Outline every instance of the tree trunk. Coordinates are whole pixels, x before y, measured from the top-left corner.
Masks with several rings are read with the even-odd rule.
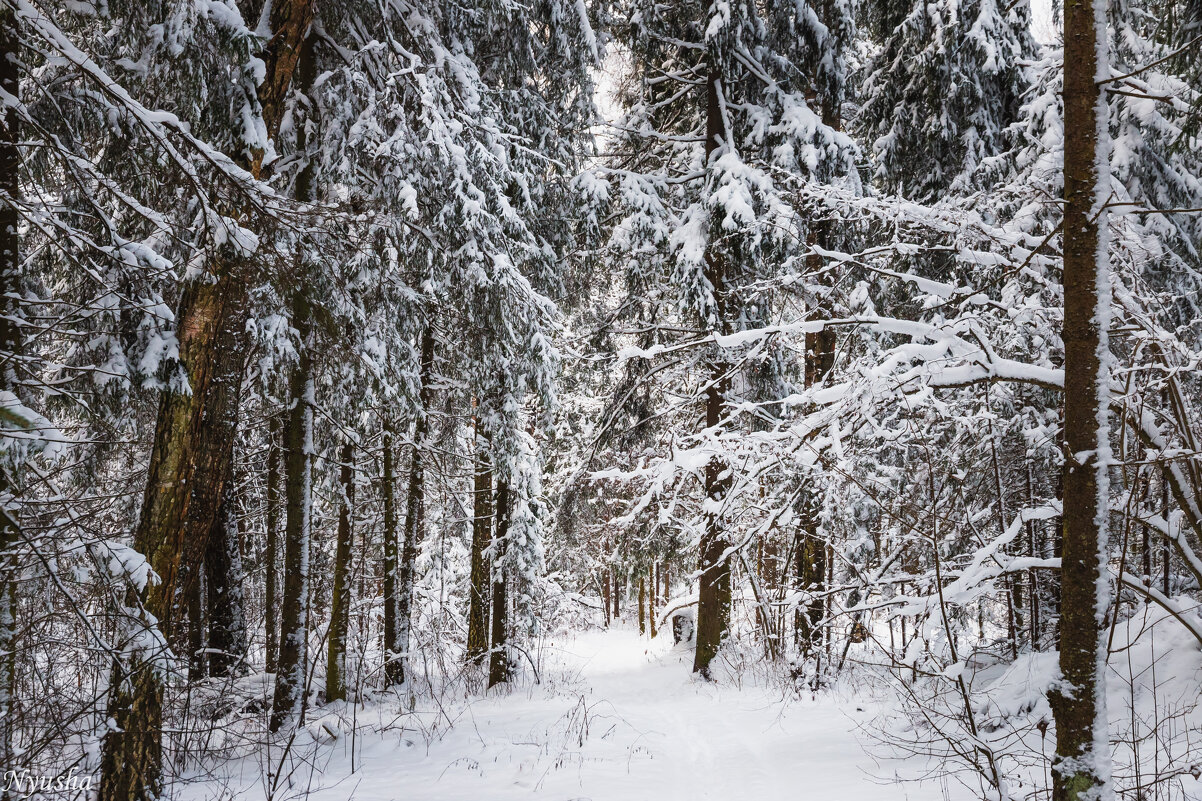
[[[421,341],[419,408],[414,428],[414,439],[409,478],[403,552],[399,571],[400,585],[398,612],[398,646],[405,655],[398,663],[400,667],[400,682],[404,681],[410,641],[417,554],[424,532],[424,507],[423,488],[425,464],[423,450],[427,445],[429,426],[427,413],[431,402],[431,388],[434,353],[434,334],[432,326],[428,324],[423,333]]]
[[[1110,774],[1104,682],[1106,646],[1103,622],[1108,607],[1109,589],[1106,565],[1108,501],[1107,463],[1110,455],[1108,416],[1109,355],[1106,330],[1110,306],[1109,269],[1105,236],[1107,190],[1097,165],[1109,163],[1104,102],[1097,81],[1100,65],[1105,66],[1105,4],[1083,0],[1066,0],[1064,7],[1064,195],[1063,258],[1065,378],[1064,409],[1063,533],[1061,587],[1060,664],[1062,683],[1050,696],[1056,727],[1056,757],[1053,763],[1053,800],[1113,799]]]
[[[304,713],[308,635],[309,567],[311,495],[311,450],[313,439],[314,382],[312,373],[311,310],[306,292],[302,288],[294,292],[292,325],[297,329],[301,343],[298,361],[290,380],[289,413],[286,431],[285,474],[286,517],[285,529],[284,583],[281,607],[281,638],[270,726],[272,733],[288,723],[299,724]]]
[[[650,633],[653,640],[656,636],[657,598],[656,575],[655,564],[653,561],[649,568],[648,582],[649,590],[648,614]]]
[[[492,687],[499,683],[508,681],[510,672],[507,641],[508,623],[507,579],[504,561],[506,551],[509,516],[509,483],[503,479],[498,481],[496,503],[496,525],[493,543],[491,638],[488,687]]]
[[[647,610],[646,605],[647,601],[646,582],[645,577],[640,575],[639,582],[638,602],[639,606],[638,616],[640,636],[647,632]]]
[[[602,596],[604,616],[604,621],[607,628],[611,624],[611,571],[607,568],[602,567],[600,571],[602,583]]]
[[[19,312],[15,298],[19,295],[20,248],[18,203],[20,196],[20,117],[18,108],[20,94],[19,57],[20,43],[17,17],[11,6],[5,5],[0,11],[0,89],[18,102],[6,105],[0,137],[0,189],[6,201],[0,204],[0,319],[0,356],[3,360],[1,388],[16,395],[17,389],[16,360],[21,349],[22,336],[16,321]],[[15,768],[14,740],[17,618],[17,572],[19,565],[15,552],[20,540],[18,512],[14,504],[17,486],[9,466],[4,464],[0,469],[0,497],[8,496],[0,507],[0,764],[6,769]],[[3,791],[4,799],[11,797],[7,785]]]
[[[711,678],[710,665],[720,648],[728,627],[731,601],[731,569],[726,554],[729,543],[719,509],[731,484],[728,464],[715,455],[706,466],[704,480],[706,503],[712,511],[707,514],[700,545],[699,579],[694,670],[706,678]],[[722,83],[721,73],[711,54],[707,83],[706,137],[705,147],[706,163],[710,164],[725,135],[720,95]],[[705,426],[716,433],[722,417],[726,395],[730,388],[729,365],[716,350],[709,365],[705,404]],[[716,333],[728,333],[726,302],[725,260],[716,250],[711,240],[705,252],[705,276],[712,288],[715,306]]]
[[[280,481],[280,443],[281,435],[279,417],[273,413],[269,422],[269,442],[268,446],[265,529],[266,543],[264,559],[265,583],[265,672],[275,674],[278,655],[277,594],[278,562],[279,502],[278,493]]]
[[[209,537],[205,560],[205,580],[208,609],[209,643],[209,671],[212,676],[230,676],[244,663],[247,645],[243,587],[243,567],[236,510],[236,493],[232,479],[226,482],[220,509]]]
[[[245,263],[221,252],[210,266],[211,278],[192,281],[183,290],[176,313],[180,361],[190,383],[190,393],[165,392],[161,399],[142,510],[134,536],[134,548],[144,555],[161,581],[140,591],[142,605],[164,633],[171,633],[184,532],[192,490],[207,484],[206,496],[218,499],[225,471],[198,473],[197,455],[206,451],[208,438],[221,436],[207,412],[213,400],[208,388],[219,367],[227,358],[219,335],[232,311],[245,308]],[[161,744],[162,674],[154,664],[162,655],[155,649],[131,653],[127,664],[114,663],[109,696],[109,715],[117,725],[103,738],[99,795],[105,801],[150,801],[161,796],[162,753]],[[316,0],[274,0],[267,22],[273,34],[261,56],[264,78],[258,97],[267,136],[274,137],[278,132],[299,51],[312,21]],[[238,164],[259,177],[262,153],[236,157]],[[196,542],[190,552],[193,557],[205,550]],[[237,129],[243,121],[230,120]]]
[[[390,417],[385,423],[382,441],[383,481],[383,540],[384,640],[385,662],[384,671],[385,685],[390,687],[403,681],[403,669],[397,655],[400,651],[398,626],[399,616],[399,545],[395,493],[394,430],[392,421]]]
[[[349,627],[351,556],[353,541],[353,527],[352,520],[355,490],[353,468],[354,452],[352,444],[348,441],[343,446],[341,453],[340,484],[342,493],[337,533],[328,642],[326,685],[326,701],[346,700],[346,667],[345,660]]]
[[[470,593],[469,602],[467,656],[472,662],[481,662],[488,651],[489,633],[488,609],[489,597],[489,567],[485,552],[491,539],[492,527],[492,473],[484,436],[477,430],[475,437],[475,460],[471,559],[470,564]]]

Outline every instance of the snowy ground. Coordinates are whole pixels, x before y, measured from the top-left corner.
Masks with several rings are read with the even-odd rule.
[[[274,800],[307,795],[316,801],[363,799],[370,801],[502,801],[506,799],[618,801],[723,799],[845,801],[945,798],[944,788],[936,784],[898,784],[887,781],[896,767],[876,762],[866,754],[856,729],[872,716],[854,700],[834,694],[782,699],[780,691],[699,682],[691,674],[691,650],[672,647],[669,635],[653,642],[628,630],[614,629],[556,641],[539,685],[529,684],[510,693],[467,698],[385,720],[391,726],[382,734],[359,714],[356,738],[328,734],[350,729],[348,722],[319,712],[294,750],[304,756]],[[234,774],[179,789],[177,795],[190,798],[266,798],[263,758],[234,763]],[[312,741],[309,731],[327,742]]]

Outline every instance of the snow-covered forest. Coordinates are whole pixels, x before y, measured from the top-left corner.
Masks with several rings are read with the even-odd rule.
[[[1186,801],[1202,790],[1202,0],[0,0],[0,763],[3,801],[584,799]]]

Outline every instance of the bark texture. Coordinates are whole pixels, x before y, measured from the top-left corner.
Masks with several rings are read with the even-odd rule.
[[[468,617],[468,635],[467,656],[470,661],[481,662],[488,650],[489,635],[488,614],[490,573],[485,552],[491,539],[492,529],[492,472],[483,437],[477,432],[474,480],[472,538],[470,573],[470,591]]]
[[[399,545],[395,491],[394,432],[392,420],[385,421],[382,441],[383,565],[384,637],[385,659],[384,673],[386,686],[393,686],[403,681],[403,668],[397,656],[400,650],[398,625],[399,617]]]
[[[273,414],[269,423],[269,438],[265,500],[266,506],[265,524],[266,530],[266,539],[264,559],[265,581],[265,669],[267,673],[275,673],[278,659],[278,591],[277,587],[279,558],[278,551],[279,518],[280,454],[281,429],[278,415]]]
[[[311,308],[305,291],[296,291],[293,298],[292,323],[299,333],[302,343],[297,364],[290,379],[289,414],[285,435],[285,486],[286,506],[283,596],[281,600],[281,625],[279,654],[270,724],[271,731],[277,731],[286,724],[298,724],[304,717],[307,653],[311,488],[311,452],[313,429],[313,384],[310,322]]]
[[[1109,760],[1104,693],[1100,692],[1105,645],[1100,634],[1108,598],[1102,575],[1102,554],[1106,549],[1105,466],[1102,461],[1106,444],[1105,370],[1101,358],[1106,336],[1098,314],[1100,303],[1109,303],[1104,260],[1099,251],[1098,165],[1100,88],[1096,81],[1098,63],[1100,11],[1091,0],[1067,0],[1064,6],[1064,97],[1065,117],[1063,260],[1065,377],[1064,420],[1063,523],[1061,586],[1060,665],[1063,685],[1050,696],[1056,727],[1056,751],[1053,773],[1053,801],[1082,801],[1114,797],[1107,785]]]
[[[161,400],[142,511],[132,542],[161,580],[143,590],[136,600],[158,623],[160,632],[172,633],[181,560],[186,549],[193,560],[205,550],[198,542],[185,547],[184,536],[193,492],[217,499],[226,474],[221,465],[224,453],[210,458],[209,440],[221,435],[211,424],[211,383],[229,357],[220,334],[227,326],[230,315],[245,307],[246,263],[225,251],[210,266],[211,280],[193,281],[183,290],[176,313],[180,360],[189,380],[191,393],[165,392]],[[155,660],[164,655],[151,647],[113,665],[108,714],[116,724],[103,739],[98,797],[104,801],[150,801],[161,796],[162,750],[160,737],[163,681]],[[317,0],[275,0],[267,19],[273,34],[262,56],[265,78],[259,100],[268,137],[278,134],[299,51],[311,25]],[[240,162],[257,177],[261,168],[261,153]],[[199,573],[195,560],[188,565],[188,576]],[[192,518],[200,531],[209,531],[198,516]],[[242,120],[231,120],[231,124],[240,129]]]
[[[728,627],[731,601],[731,572],[729,560],[724,557],[729,544],[720,512],[711,511],[707,516],[700,545],[699,584],[694,671],[707,678],[711,677],[710,666],[720,647]],[[729,367],[719,353],[715,353],[709,366],[705,403],[705,426],[715,431],[721,422],[726,396],[730,388]],[[707,82],[706,139],[705,151],[708,164],[725,135],[720,97],[723,76],[711,58]],[[728,333],[726,302],[726,262],[711,243],[707,246],[705,275],[712,288],[715,304],[716,333]],[[729,465],[715,456],[706,466],[704,480],[706,503],[715,510],[722,504],[731,484]]]
[[[342,495],[340,503],[334,568],[327,656],[326,687],[326,701],[346,700],[346,651],[349,626],[351,564],[353,540],[353,515],[355,490],[353,467],[354,451],[351,442],[346,442],[341,450],[340,485]]]

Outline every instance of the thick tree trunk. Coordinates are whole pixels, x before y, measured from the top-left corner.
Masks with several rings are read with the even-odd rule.
[[[1063,255],[1065,379],[1064,412],[1063,531],[1061,586],[1060,665],[1062,684],[1050,697],[1056,725],[1056,757],[1053,763],[1053,801],[1103,801],[1113,798],[1104,686],[1106,647],[1103,622],[1108,606],[1109,590],[1106,567],[1108,507],[1107,464],[1110,452],[1108,422],[1109,355],[1106,333],[1110,303],[1109,270],[1105,235],[1105,179],[1097,165],[1109,162],[1104,101],[1097,82],[1100,65],[1105,65],[1105,4],[1097,0],[1066,0],[1064,7],[1064,196]]]
[[[485,552],[491,539],[493,518],[492,507],[492,473],[485,440],[478,431],[475,438],[476,450],[474,480],[472,538],[470,565],[470,593],[469,598],[467,658],[475,662],[481,662],[488,651],[489,633],[488,607],[490,572]]]
[[[243,567],[237,518],[235,489],[232,480],[227,480],[220,509],[208,538],[208,547],[205,557],[205,584],[208,608],[209,647],[208,672],[213,676],[231,676],[244,664],[247,642],[243,587]]]
[[[498,480],[496,503],[496,524],[492,550],[493,559],[492,576],[491,638],[488,687],[508,681],[510,673],[508,654],[508,618],[507,577],[504,562],[506,552],[509,517],[509,488],[506,480]]]
[[[265,582],[265,669],[267,673],[275,673],[278,656],[278,625],[277,621],[278,595],[277,589],[278,567],[279,502],[281,435],[279,416],[273,413],[269,423],[269,447],[267,460],[265,533],[266,539],[264,560]]]
[[[383,481],[383,545],[384,639],[385,661],[384,671],[385,685],[390,687],[403,681],[403,669],[398,656],[400,651],[399,638],[399,549],[395,491],[394,438],[393,424],[390,418],[385,421],[382,441]]]
[[[226,513],[226,489],[232,473],[233,453],[237,430],[237,418],[244,373],[244,355],[247,345],[245,305],[241,302],[224,315],[217,334],[215,371],[204,399],[197,411],[201,417],[197,423],[206,430],[199,440],[193,457],[194,481],[183,525],[183,553],[180,559],[179,593],[189,599],[201,594],[197,587],[202,571],[209,569],[204,563],[213,547],[210,537],[223,531],[222,515]],[[203,635],[183,632],[182,619],[171,634],[173,643],[199,639]],[[211,584],[206,589],[211,609],[213,604]],[[192,626],[201,626],[201,619],[189,621]]]
[[[144,555],[161,581],[141,591],[141,603],[166,634],[172,632],[180,562],[185,550],[184,531],[192,492],[205,485],[204,496],[219,499],[224,470],[198,472],[198,455],[207,451],[207,440],[221,435],[209,411],[211,380],[228,357],[223,351],[221,333],[230,314],[245,307],[245,263],[226,254],[220,254],[210,266],[211,279],[193,281],[185,287],[176,313],[180,361],[189,378],[191,393],[165,392],[161,400],[142,511],[134,536],[134,548]],[[152,651],[133,654],[128,664],[114,664],[108,714],[117,725],[103,738],[99,797],[104,801],[150,801],[161,796],[162,751],[161,742],[162,675],[153,663],[163,655]],[[267,136],[274,137],[278,132],[299,51],[312,21],[316,0],[274,0],[267,20],[273,34],[262,56],[265,79],[260,88],[260,103]],[[239,161],[257,177],[261,166],[261,153]],[[205,550],[199,543],[189,545],[189,554],[194,558]],[[242,120],[230,121],[240,129]]]
[[[423,495],[425,462],[424,451],[429,429],[427,413],[431,402],[431,388],[434,353],[434,334],[432,326],[427,325],[421,340],[419,410],[414,429],[414,444],[410,466],[403,550],[399,572],[400,586],[399,590],[398,621],[399,626],[398,643],[402,653],[407,654],[397,663],[401,666],[400,681],[404,682],[410,641],[417,554],[424,532],[424,499]]]
[[[304,713],[308,635],[309,567],[311,496],[311,450],[313,439],[313,408],[315,387],[312,373],[311,308],[304,289],[294,292],[292,325],[297,329],[302,344],[297,364],[290,379],[289,414],[286,431],[285,474],[286,515],[283,595],[281,606],[281,637],[270,726],[273,733],[287,723],[299,724]]]
[[[342,494],[338,522],[328,641],[326,682],[326,701],[346,700],[346,654],[349,625],[351,558],[353,542],[354,477],[353,468],[354,451],[351,443],[346,441],[341,452],[340,485]]]
[[[719,509],[731,484],[728,464],[715,455],[706,466],[704,477],[705,502],[712,511],[707,514],[700,546],[699,583],[694,671],[710,679],[710,664],[718,652],[728,627],[731,601],[731,569],[726,554],[729,543]],[[717,351],[709,364],[705,404],[705,426],[716,433],[722,417],[726,395],[730,388],[729,367]],[[706,139],[705,152],[708,165],[725,136],[720,96],[722,77],[717,65],[711,61],[707,81]],[[726,302],[725,261],[711,242],[707,247],[705,272],[714,296],[716,333],[728,333]]]

